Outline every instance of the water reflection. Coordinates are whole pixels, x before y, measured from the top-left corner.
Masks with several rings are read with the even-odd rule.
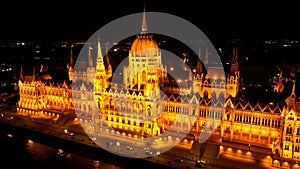
[[[143,169],[163,168],[162,166],[157,164],[130,158],[124,158],[100,149],[96,149],[91,150],[78,144],[68,142],[66,143],[61,140],[46,136],[40,136],[39,134],[30,132],[23,130],[13,130],[3,127],[0,122],[0,147],[1,151],[0,153],[1,157],[0,162],[1,162],[0,169],[3,166],[9,166],[9,168],[18,168],[22,165],[22,168],[39,169],[66,169],[70,168],[75,169],[140,169],[141,165]]]
[[[6,133],[6,131],[0,129],[0,138],[1,142],[0,146],[1,152],[3,158],[0,161],[2,163],[1,166],[10,166],[10,168],[16,168],[21,165],[23,169],[24,168],[29,168],[33,169],[37,168],[50,169],[66,169],[68,168],[77,169],[124,169],[124,168],[111,164],[101,162],[97,159],[93,159],[68,152],[62,148],[49,146],[50,145],[43,144],[32,139],[28,139],[18,135],[10,133]]]

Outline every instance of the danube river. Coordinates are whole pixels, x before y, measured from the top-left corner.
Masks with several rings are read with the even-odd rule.
[[[10,126],[4,125],[0,123],[0,143],[1,156],[0,160],[1,164],[0,168],[7,165],[7,168],[15,168],[46,169],[99,169],[126,169],[141,168],[145,169],[156,168],[164,168],[166,167],[138,159],[131,159],[118,156],[102,150],[97,150],[74,143],[69,143],[62,140],[56,139],[49,136],[41,135]]]

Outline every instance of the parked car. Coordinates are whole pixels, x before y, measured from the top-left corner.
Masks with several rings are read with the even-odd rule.
[[[185,162],[184,161],[183,159],[179,158],[175,158],[174,161],[181,163]]]
[[[204,168],[206,163],[204,160],[198,160],[195,165],[195,167],[202,168]]]

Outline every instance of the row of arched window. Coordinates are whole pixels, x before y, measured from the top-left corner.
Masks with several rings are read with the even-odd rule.
[[[21,88],[20,90],[20,94],[23,95],[29,95],[33,96],[37,94],[38,95],[46,95],[59,96],[68,97],[66,96],[71,96],[72,92],[72,91],[68,89],[54,88],[44,88],[28,87],[24,87],[26,88]]]
[[[234,122],[250,124],[266,126],[270,126],[278,128],[280,127],[280,120],[278,119],[271,119],[267,117],[262,117],[250,116],[237,114],[235,115],[234,116]],[[230,119],[230,115],[228,112],[225,117],[226,120],[232,120]]]
[[[293,128],[290,124],[286,129],[286,132],[284,133],[289,134],[293,134]],[[299,136],[300,136],[300,126],[299,126],[296,131],[296,135]]]

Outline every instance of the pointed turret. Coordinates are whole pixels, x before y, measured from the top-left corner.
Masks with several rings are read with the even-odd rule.
[[[97,63],[96,68],[97,72],[104,72],[105,74],[105,67],[102,54],[101,50],[100,39],[101,38],[98,38],[97,51]]]
[[[232,60],[234,63],[236,59],[237,59],[238,53],[238,48],[236,47],[234,47],[232,57],[233,55]]]
[[[109,59],[108,50],[108,45],[107,47],[108,43],[106,46],[105,59],[107,65],[111,67]]]
[[[201,59],[202,56],[202,52],[201,47],[199,47],[198,56],[201,61],[202,57]]]
[[[33,73],[32,78],[32,82],[35,82],[36,81],[36,77],[35,66],[33,66]]]
[[[70,50],[70,60],[68,65],[67,65],[69,77],[70,82],[71,81],[73,81],[74,72],[75,60],[74,56],[73,55],[73,50],[72,52],[73,45],[71,45]]]
[[[72,68],[74,68],[75,64],[75,59],[73,53],[73,48],[72,50],[73,46],[74,45],[71,45],[70,50],[70,61],[69,66]]]
[[[197,64],[196,73],[197,74],[201,75],[199,74],[203,73],[203,70],[201,60],[199,59]]]
[[[188,79],[190,82],[194,80],[194,76],[192,72],[193,71],[189,71],[189,74]]]
[[[286,100],[286,105],[288,110],[296,110],[296,96],[295,92],[296,82],[294,81],[293,87],[291,93],[291,94]]]
[[[295,91],[296,85],[296,81],[294,80],[292,91],[290,97],[291,98],[294,100],[296,99],[296,95]]]
[[[21,65],[20,70],[20,79],[19,80],[23,82],[24,80],[24,76],[23,67]]]
[[[88,52],[88,65],[91,69],[93,67],[93,63],[91,51],[92,48],[91,48],[89,43]]]
[[[206,52],[204,60],[204,64],[207,65],[209,64],[209,53],[208,48],[206,48]]]
[[[281,69],[279,76],[277,84],[274,86],[274,91],[278,93],[282,93],[284,88],[284,85],[282,80],[283,78],[282,71]]]
[[[108,74],[112,74],[112,67],[109,60],[108,49],[108,44],[106,44],[106,50],[105,54],[106,52],[105,57],[106,64],[108,68],[107,67]]]
[[[233,75],[234,76],[238,74],[238,49],[236,46],[233,50],[232,61],[230,68],[230,75]]]

